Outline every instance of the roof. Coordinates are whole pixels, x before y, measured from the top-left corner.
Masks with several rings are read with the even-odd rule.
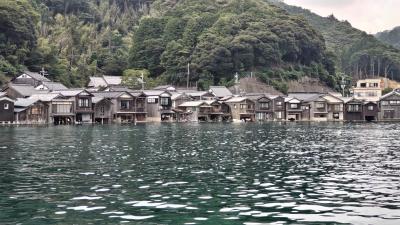
[[[27,99],[34,99],[39,100],[43,102],[49,102],[58,97],[62,95],[58,93],[45,93],[41,94],[34,94]]]
[[[289,97],[298,99],[302,101],[309,102],[317,99],[323,95],[324,94],[316,93],[291,93],[287,96]]]
[[[192,91],[188,92],[183,92],[192,97],[200,97],[205,95],[209,93],[210,92],[202,91]],[[181,93],[183,93],[182,91]]]
[[[92,103],[96,104],[100,102],[106,98],[100,96],[98,97],[93,97],[92,99]]]
[[[164,93],[169,93],[161,90],[144,90],[143,93],[148,96],[159,96],[163,94]]]
[[[52,91],[57,90],[64,90],[69,89],[61,83],[59,82],[43,82],[42,84],[50,90]]]
[[[322,97],[325,99],[330,103],[343,103],[343,99],[342,101],[341,99],[330,94],[327,94]]]
[[[209,92],[213,94],[215,96],[219,98],[226,97],[226,96],[230,96],[234,95],[232,93],[227,87],[223,86],[210,86],[210,88]]]
[[[184,103],[180,105],[178,106],[180,107],[198,107],[205,103],[204,101],[189,101]]]
[[[122,81],[122,77],[120,76],[103,76],[103,78],[107,85],[121,85]]]
[[[242,102],[246,100],[250,100],[246,97],[235,97],[231,98],[229,100],[225,101],[227,103],[231,103]]]
[[[48,91],[40,90],[36,90],[34,87],[34,86],[26,84],[16,84],[10,83],[8,87],[13,89],[20,94],[25,97],[32,96],[30,95],[41,93],[48,93]]]
[[[51,93],[58,93],[66,97],[72,97],[78,95],[83,92],[86,92],[90,94],[90,93],[83,89],[69,89],[65,90],[56,90]]]
[[[88,86],[91,87],[106,87],[107,85],[106,81],[102,78],[104,77],[91,77],[89,78],[90,80]]]
[[[38,99],[21,98],[20,98],[17,98],[17,99],[14,104],[16,108],[17,107],[27,107],[39,101]]]
[[[38,73],[28,71],[24,71],[23,75],[24,74],[27,75],[33,79],[40,81],[50,81],[49,79],[45,77]]]
[[[400,96],[400,93],[396,91],[392,91],[392,92],[386,94],[380,97],[380,101],[381,100],[385,98],[389,97],[395,94]]]
[[[174,86],[170,85],[162,85],[158,86],[152,89],[157,90],[172,91],[176,91],[176,88]]]
[[[0,97],[6,96],[8,94],[5,92],[0,92]]]
[[[94,97],[107,98],[114,99],[112,98],[117,98],[124,94],[127,94],[131,96],[132,97],[133,97],[131,93],[123,91],[113,91],[109,92],[103,91],[105,92],[93,92]]]
[[[293,97],[287,97],[286,99],[285,97],[285,102],[292,103],[296,104],[301,103],[301,100],[298,99]]]
[[[109,90],[112,91],[124,91],[129,92],[136,91],[138,90],[133,90],[127,87],[123,86],[112,86],[114,87],[110,87]]]

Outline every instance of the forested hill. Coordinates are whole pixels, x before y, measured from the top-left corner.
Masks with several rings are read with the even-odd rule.
[[[400,49],[400,26],[399,26],[395,28],[394,29],[378,33],[375,36],[380,40],[385,43],[389,44],[399,49]],[[400,21],[399,22],[400,24]]]
[[[340,21],[332,15],[328,17],[322,17],[306,9],[299,7],[288,5],[278,0],[266,0],[284,9],[291,14],[302,16],[317,30],[322,34],[326,42],[327,49],[334,54],[337,59],[336,63],[338,70],[350,75],[355,79],[376,76],[385,76],[400,80],[400,51],[391,46],[384,44],[371,35],[352,27],[348,21]]]
[[[400,61],[399,51],[381,43],[371,36],[352,28],[350,24],[338,21],[334,18],[323,18],[309,12],[298,8],[272,4],[265,0],[95,0],[0,0],[0,84],[27,68],[38,72],[43,66],[54,79],[62,82],[68,86],[82,86],[86,84],[89,76],[101,74],[119,75],[132,73],[132,69],[144,69],[149,71],[148,84],[172,83],[179,84],[186,81],[187,64],[190,64],[191,83],[197,83],[204,90],[211,84],[232,85],[233,74],[237,72],[242,75],[252,72],[262,79],[285,93],[288,81],[298,79],[306,76],[318,78],[331,87],[337,87],[341,70],[350,74],[392,74],[400,79],[398,66]]]

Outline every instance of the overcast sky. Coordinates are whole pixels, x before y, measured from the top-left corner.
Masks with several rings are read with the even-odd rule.
[[[368,33],[374,33],[385,30],[391,29],[397,26],[400,26],[400,0],[284,0],[287,4],[300,6],[308,9],[320,15],[325,16],[332,14],[337,18],[341,20],[347,20],[355,27],[365,31]]]

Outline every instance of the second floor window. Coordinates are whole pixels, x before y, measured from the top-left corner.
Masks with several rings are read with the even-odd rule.
[[[371,111],[375,110],[374,109],[374,107],[375,106],[372,105],[368,106],[368,110]]]
[[[342,111],[342,105],[338,104],[337,104],[333,106],[333,110],[336,111]]]
[[[4,109],[7,110],[9,109],[9,104],[7,103],[4,104]]]
[[[293,109],[297,109],[298,107],[298,105],[296,104],[290,104],[290,108]]]
[[[100,108],[100,115],[104,116],[105,114],[105,108],[106,107],[102,106]]]
[[[282,106],[282,102],[280,101],[278,102],[276,102],[277,107],[278,106]]]
[[[160,100],[161,105],[165,106],[168,105],[169,105],[169,98],[162,97]]]
[[[85,98],[80,99],[78,101],[78,105],[79,107],[83,107],[85,108],[89,107],[89,99]]]
[[[316,108],[319,109],[324,109],[325,108],[325,104],[323,103],[316,103]]]
[[[269,104],[267,103],[261,103],[260,106],[260,108],[265,109],[269,109]]]
[[[125,110],[129,109],[129,101],[127,100],[121,100],[120,104],[120,108],[121,110]]]
[[[348,105],[348,112],[356,112],[360,111],[360,105]]]

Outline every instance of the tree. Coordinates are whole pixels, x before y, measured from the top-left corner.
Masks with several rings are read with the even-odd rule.
[[[132,89],[142,89],[146,84],[148,81],[151,85],[152,83],[152,82],[149,78],[150,73],[148,70],[144,69],[128,69],[123,72],[122,83],[123,85],[128,87]]]

